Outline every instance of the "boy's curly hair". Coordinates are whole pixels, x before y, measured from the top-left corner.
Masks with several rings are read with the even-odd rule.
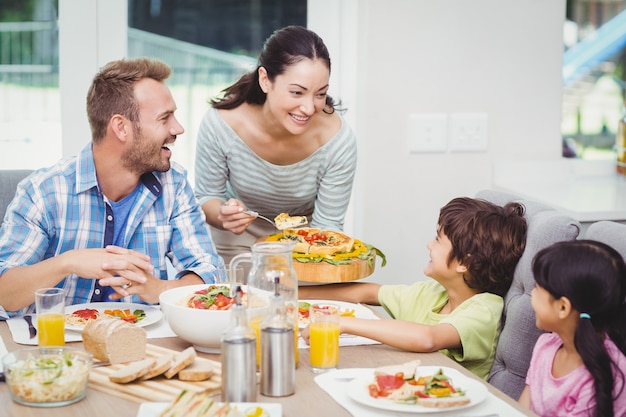
[[[448,264],[456,259],[468,269],[464,277],[466,284],[471,288],[504,296],[511,284],[515,268],[524,251],[526,242],[527,223],[524,217],[525,207],[521,204],[512,202],[501,207],[485,200],[466,197],[460,197],[452,200],[441,209],[438,223],[438,227],[449,239],[452,245],[452,249],[448,259]]]

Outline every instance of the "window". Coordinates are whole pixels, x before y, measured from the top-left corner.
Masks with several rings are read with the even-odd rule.
[[[307,0],[278,0],[270,1],[248,0],[211,1],[129,0],[128,56],[132,57],[149,56],[161,59],[172,67],[173,73],[168,82],[178,106],[177,117],[187,131],[178,139],[174,150],[173,159],[182,164],[189,172],[189,178],[194,184],[195,144],[198,129],[202,118],[209,106],[209,100],[245,73],[255,68],[258,55],[266,38],[275,30],[288,25],[306,25]]]
[[[562,132],[563,140],[563,156],[587,159],[616,159],[615,145],[618,122],[624,113],[624,88],[626,56],[626,2],[622,0],[607,0],[597,1],[571,0],[567,2],[566,20],[564,31],[564,72]]]
[[[57,0],[2,0],[0,11],[0,143],[4,150],[0,155],[0,165],[1,169],[34,168],[50,165],[61,156],[61,138],[57,15],[58,5]]]

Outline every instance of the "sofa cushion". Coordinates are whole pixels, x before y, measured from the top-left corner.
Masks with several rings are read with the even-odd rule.
[[[18,183],[32,172],[32,170],[0,170],[0,225],[2,224],[7,207],[14,197],[15,195]]]
[[[602,242],[612,247],[620,253],[626,261],[626,224],[619,223],[611,221],[598,221],[590,225],[583,238]]]
[[[556,242],[576,239],[581,229],[579,222],[547,205],[535,201],[524,199],[509,193],[492,190],[483,190],[475,194],[477,198],[485,199],[501,206],[511,201],[519,202],[525,206],[525,215],[528,225],[526,248],[516,267],[512,284],[504,299],[503,324],[502,330],[496,350],[496,356],[488,380],[492,384],[508,395],[517,400],[525,384],[526,375],[535,342],[541,332],[536,326],[534,312],[530,303],[530,293],[535,285],[532,269],[532,260],[538,251]]]

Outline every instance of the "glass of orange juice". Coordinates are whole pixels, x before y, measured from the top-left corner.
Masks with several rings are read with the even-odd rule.
[[[338,365],[340,324],[339,326],[340,310],[339,305],[333,304],[311,304],[310,309],[309,320],[310,364],[313,372],[320,373],[336,369]]]
[[[35,300],[37,317],[38,337],[38,346],[61,346],[65,345],[64,328],[65,291],[61,288],[43,288],[35,291]]]

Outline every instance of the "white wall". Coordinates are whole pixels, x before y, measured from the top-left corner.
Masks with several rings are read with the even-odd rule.
[[[64,157],[78,154],[83,147],[91,141],[91,133],[88,122],[85,105],[86,94],[94,76],[107,62],[125,57],[127,49],[127,33],[128,9],[127,0],[59,0],[59,33],[60,63],[59,84],[61,95],[62,154]]]
[[[389,264],[368,279],[383,282],[409,283],[423,278],[422,271],[428,259],[427,242],[434,237],[439,209],[455,196],[473,196],[478,190],[492,186],[492,163],[513,160],[560,159],[562,29],[565,15],[565,0],[357,0],[309,0],[309,26],[327,40],[333,64],[331,93],[349,109],[346,117],[357,135],[359,143],[359,166],[347,229],[358,238],[375,245],[387,254]],[[488,114],[488,151],[479,153],[448,153],[410,154],[407,149],[407,123],[409,115],[415,113],[454,113],[477,112]],[[84,97],[87,87],[77,87],[75,100],[82,107],[74,113],[63,117],[64,130],[84,122]],[[101,31],[126,22],[126,16],[116,17],[101,11],[96,18]],[[64,155],[75,153],[88,139],[64,134]],[[103,36],[97,46],[110,52],[97,55],[98,62],[119,58]],[[61,6],[71,4],[78,7],[83,0],[60,0]],[[85,70],[91,78],[97,69],[95,61],[90,61],[91,69]],[[97,0],[99,8],[111,3],[107,0]],[[126,0],[115,0],[114,7],[119,9]],[[81,50],[77,57],[90,51]]]
[[[429,260],[426,243],[434,237],[439,209],[455,196],[470,196],[492,184],[492,162],[510,159],[559,159],[560,153],[562,29],[565,13],[565,0],[528,0],[520,1],[481,0],[358,0],[356,8],[356,22],[351,22],[358,49],[349,53],[357,59],[354,71],[339,78],[354,77],[356,97],[341,98],[349,109],[357,108],[356,122],[353,126],[358,136],[360,157],[357,184],[353,200],[355,236],[380,248],[388,256],[388,266],[376,271],[370,280],[382,282],[407,283],[423,278],[422,269]],[[479,153],[450,153],[408,154],[406,121],[411,113],[452,113],[477,112],[488,114],[488,151]],[[328,0],[310,0],[310,9],[318,4],[329,12]],[[312,28],[324,27],[323,22],[310,22]],[[342,39],[343,44],[350,44],[350,40]]]

